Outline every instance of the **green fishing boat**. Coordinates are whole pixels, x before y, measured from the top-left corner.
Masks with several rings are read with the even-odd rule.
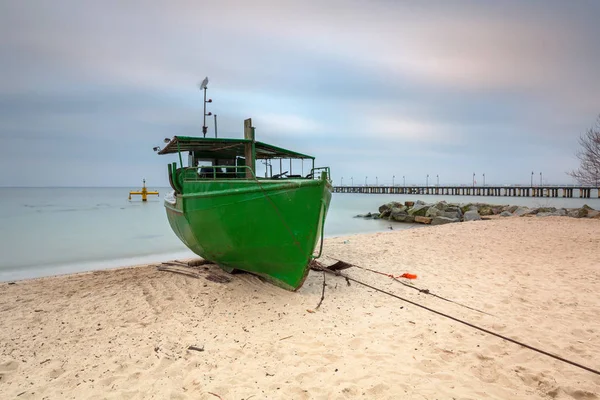
[[[244,139],[239,139],[174,136],[162,149],[155,148],[159,154],[178,154],[179,161],[168,165],[169,181],[174,191],[165,197],[165,207],[170,226],[182,242],[196,254],[230,272],[241,270],[258,275],[276,285],[289,290],[296,290],[301,287],[308,273],[310,261],[321,255],[324,225],[331,198],[332,187],[329,167],[315,167],[315,157],[260,142],[255,140],[255,129],[249,119],[244,122]],[[256,176],[256,161],[265,163],[265,177]],[[272,174],[273,164],[279,165],[279,173]],[[183,158],[187,157],[187,166],[183,166]],[[304,172],[304,163],[310,164]],[[292,172],[292,167],[301,170]]]

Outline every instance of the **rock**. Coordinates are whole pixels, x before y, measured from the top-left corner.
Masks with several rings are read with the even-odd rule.
[[[445,211],[448,206],[448,203],[445,201],[440,201],[434,205],[435,208],[442,211]]]
[[[471,211],[467,211],[464,215],[464,221],[474,221],[481,220],[481,216],[479,214],[476,210],[469,210]]]
[[[589,218],[598,218],[600,215],[600,211],[594,210],[588,210],[587,215],[585,215]]]
[[[415,222],[415,217],[412,216],[407,214],[399,214],[394,217],[394,219],[395,221],[400,222],[411,223]]]
[[[378,213],[372,213],[370,212],[366,214],[360,214],[355,216],[354,218],[361,218],[370,219],[370,218],[374,219],[378,219],[380,218],[380,214]]]
[[[525,215],[533,213],[532,212],[532,210],[527,207],[518,207],[513,213],[514,215],[521,216]]]
[[[406,201],[404,204],[405,206],[409,208],[414,206],[415,203],[411,201]]]
[[[430,207],[427,211],[425,215],[427,216],[425,217],[433,217],[431,218],[438,216],[443,212],[441,209],[437,208],[437,204],[436,206]]]
[[[445,207],[444,211],[449,212],[457,212],[461,214],[462,216],[462,210],[456,205],[449,205]]]
[[[415,216],[413,220],[417,223],[427,224],[431,224],[432,220],[432,218],[421,216]]]
[[[391,214],[391,209],[387,209],[380,213],[380,218],[389,218],[389,217]]]
[[[556,216],[560,216],[560,214],[556,212],[539,212],[535,215],[538,217],[543,217]]]
[[[582,208],[574,209],[570,209],[567,214],[569,217],[578,218],[582,218],[587,216],[589,210],[583,207]]]
[[[482,216],[487,216],[492,215],[494,214],[492,209],[493,208],[488,205],[483,205],[485,206],[480,207],[478,211],[478,213]]]
[[[501,217],[510,217],[514,215],[508,211],[502,211],[500,214]]]
[[[379,207],[378,210],[381,213],[383,213],[387,211],[390,211],[392,207],[392,204],[390,203],[386,203],[388,204],[384,204]]]
[[[426,214],[430,206],[429,206],[425,204],[414,204],[416,205],[408,210],[408,214],[414,216],[426,216]]]
[[[401,203],[397,202],[391,202],[380,206],[378,210],[380,213],[384,213],[386,211],[390,210],[395,207],[404,207]]]
[[[451,223],[459,222],[461,221],[457,218],[451,218],[440,216],[439,216],[432,219],[431,225],[439,225]]]
[[[516,206],[510,206],[505,210],[508,211],[512,214],[513,212],[514,214],[514,211],[518,208],[520,207]]]
[[[425,214],[426,217],[432,217],[430,218],[436,217],[442,213],[448,208],[448,204],[444,201],[439,201],[434,205],[430,207],[429,208]]]
[[[554,207],[539,207],[541,208],[537,208],[537,213],[552,213],[556,211],[557,209]]]
[[[426,203],[425,202],[421,200],[417,200],[415,203],[415,205],[426,205]]]
[[[461,216],[462,216],[459,212],[455,211],[444,211],[439,214],[439,216],[453,219],[455,218],[460,220]]]
[[[389,220],[398,220],[398,217],[402,217],[402,218],[407,215],[407,213],[404,209],[396,207],[395,207],[390,210]]]
[[[478,210],[477,206],[474,205],[470,203],[462,206],[461,205],[461,210],[463,213],[464,214],[469,211],[473,211],[473,210],[477,211]]]

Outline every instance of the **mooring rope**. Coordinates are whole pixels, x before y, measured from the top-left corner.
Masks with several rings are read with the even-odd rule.
[[[600,375],[600,371],[594,369],[578,363],[529,345],[511,338],[489,330],[452,316],[425,306],[397,295],[378,288],[345,275],[338,271],[333,271],[321,265],[316,268],[320,268],[324,271],[344,278],[374,290],[398,299],[426,310],[436,314],[447,318],[475,329],[507,341],[521,346],[555,359],[580,368],[589,372]]]
[[[396,276],[364,267],[354,264],[349,263],[342,260],[337,259],[333,257],[327,256],[327,257],[332,259],[349,265],[350,266],[354,267],[375,273],[383,275],[389,277],[395,281],[407,287],[420,292],[440,299],[457,305],[480,313],[488,315],[493,316],[492,314],[486,312],[466,305],[433,293],[427,289],[422,289],[418,287],[408,284],[399,280]]]

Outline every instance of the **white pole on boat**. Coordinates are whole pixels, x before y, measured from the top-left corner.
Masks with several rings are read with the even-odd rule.
[[[203,136],[206,137],[207,130],[206,121],[206,93],[207,89],[208,88],[204,87],[204,99],[203,122],[203,129],[202,127],[203,132]]]
[[[206,121],[206,116],[208,115],[209,116],[213,114],[211,112],[207,113],[206,112],[206,103],[211,103],[212,99],[207,100],[206,97],[207,91],[208,77],[204,77],[206,78],[199,84],[199,88],[204,91],[204,100],[203,125],[202,129],[203,133],[203,136],[206,137],[207,130]]]

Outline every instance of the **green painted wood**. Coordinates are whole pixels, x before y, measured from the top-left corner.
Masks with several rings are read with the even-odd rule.
[[[311,180],[307,179],[261,180],[215,180],[183,182],[182,194],[177,194],[175,204],[164,201],[169,222],[173,230],[186,246],[201,257],[217,264],[226,271],[237,269],[256,274],[285,289],[295,290],[301,287],[309,270],[309,264],[321,234],[331,198],[332,187],[329,179]]]

